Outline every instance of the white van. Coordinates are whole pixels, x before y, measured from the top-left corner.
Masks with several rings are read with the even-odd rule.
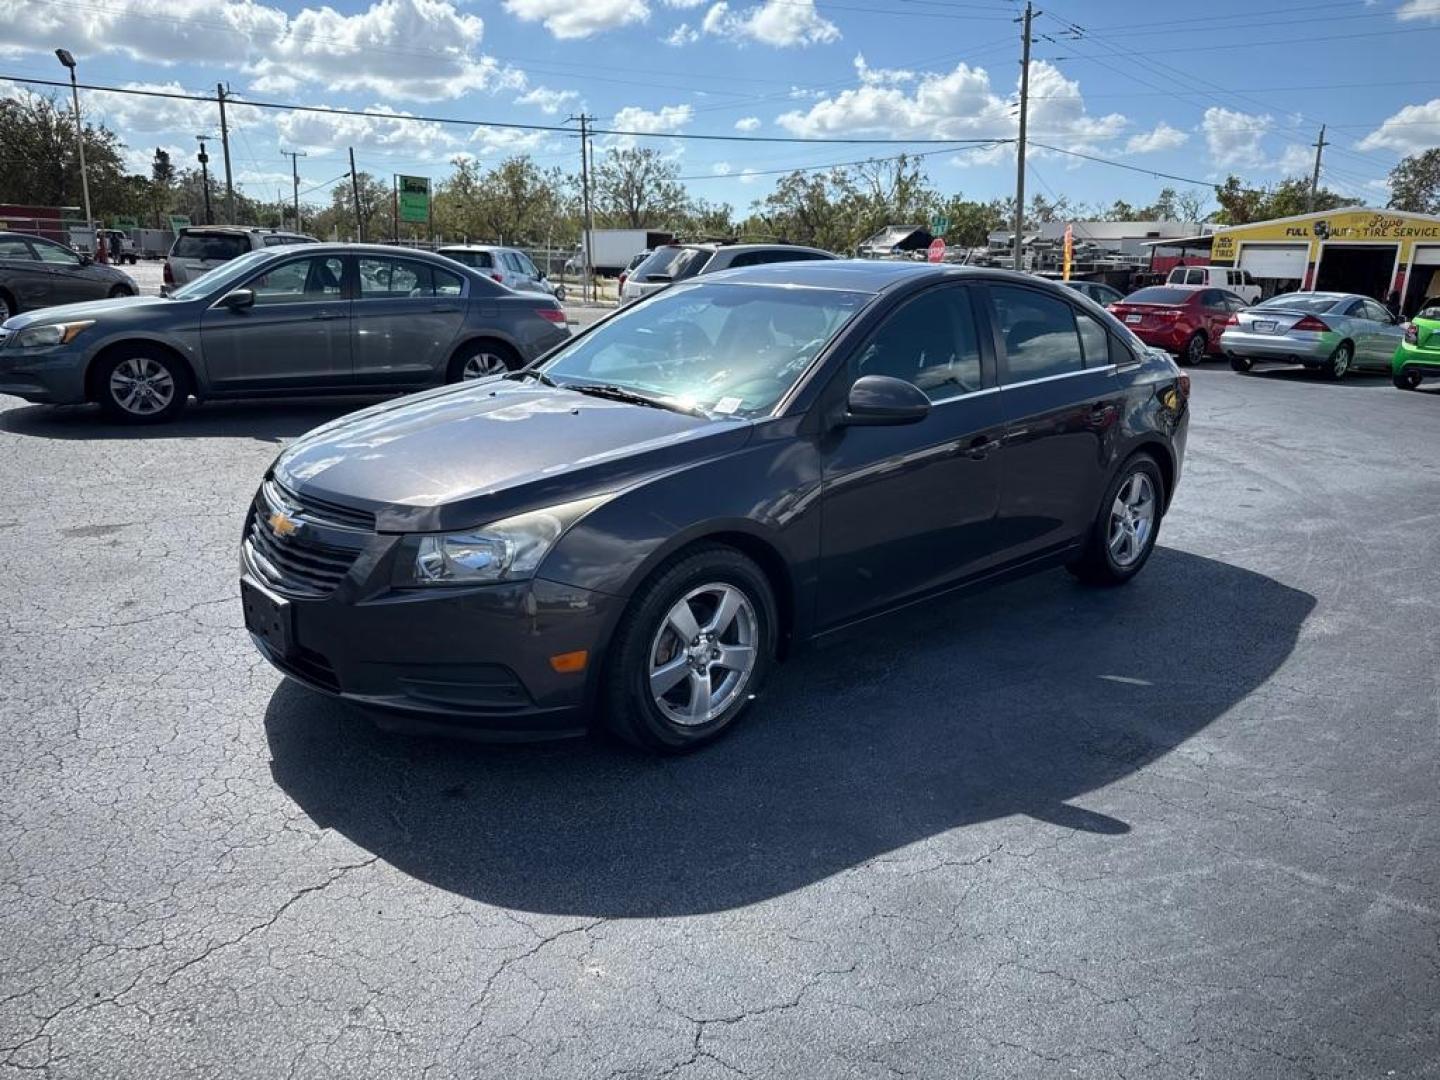
[[[1196,285],[1224,289],[1241,297],[1248,304],[1254,304],[1261,298],[1262,289],[1248,271],[1226,267],[1210,266],[1176,266],[1170,272],[1165,283],[1169,285]]]

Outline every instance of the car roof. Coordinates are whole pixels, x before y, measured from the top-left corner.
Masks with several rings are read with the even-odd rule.
[[[485,244],[447,244],[436,249],[436,253],[443,253],[449,251],[464,251],[487,252],[520,250],[509,246]]]
[[[794,286],[876,293],[911,284],[944,280],[987,280],[1035,286],[1058,285],[1030,275],[997,268],[984,268],[902,261],[851,259],[837,259],[773,263],[720,271],[702,276],[705,283],[733,283]]]

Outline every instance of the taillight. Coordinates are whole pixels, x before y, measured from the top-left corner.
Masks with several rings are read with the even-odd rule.
[[[1312,315],[1306,315],[1293,325],[1292,330],[1316,332],[1328,332],[1329,328],[1323,321]]]
[[[618,277],[618,288],[623,289],[627,279],[627,274],[623,272]]]
[[[1165,309],[1152,313],[1157,317],[1163,319],[1168,319],[1173,320],[1181,317],[1182,312],[1177,309]]]
[[[162,275],[163,283],[167,285],[173,285],[175,282],[172,268],[167,258],[163,266],[163,271]]]
[[[502,275],[498,273],[492,273],[490,276],[495,282],[503,284],[504,283],[504,279]]]
[[[1402,326],[1404,336],[1404,340],[1407,344],[1414,345],[1418,344],[1418,329],[1415,324],[1408,322]]]
[[[1239,325],[1238,315],[1232,313],[1226,321],[1224,325],[1227,327],[1235,326]]]
[[[535,311],[540,317],[558,325],[566,325],[566,317],[563,310],[556,308],[540,308]]]

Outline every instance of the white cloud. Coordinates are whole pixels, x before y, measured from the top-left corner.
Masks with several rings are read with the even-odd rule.
[[[806,110],[783,113],[776,122],[794,134],[811,137],[871,134],[884,137],[954,139],[1012,138],[1015,134],[1014,93],[1003,97],[995,92],[985,69],[961,63],[948,73],[920,75],[911,90],[895,84],[894,79],[873,81],[818,100]],[[1087,112],[1078,84],[1044,61],[1032,65],[1031,86],[1034,97],[1029,119],[1031,132],[1036,141],[1057,143],[1068,149],[1096,149],[1099,144],[1119,136],[1128,122],[1120,113],[1095,116]]]
[[[692,9],[699,6],[708,0],[664,0],[665,6],[675,9]]]
[[[486,126],[476,128],[469,138],[469,142],[482,154],[501,155],[510,155],[534,152],[549,144],[550,133],[509,128],[497,128]]]
[[[571,90],[555,90],[540,86],[536,86],[514,100],[516,105],[533,105],[548,115],[555,115],[570,102],[580,99],[578,92]]]
[[[1126,153],[1135,154],[1165,151],[1177,148],[1185,144],[1190,136],[1186,133],[1161,120],[1151,131],[1134,134],[1127,142],[1125,146]]]
[[[702,25],[705,33],[717,35],[739,42],[751,41],[777,48],[831,43],[841,38],[839,27],[817,14],[813,0],[768,0],[740,11],[732,11],[726,0],[720,0],[707,11]]]
[[[625,106],[615,114],[613,124],[616,129],[651,134],[668,134],[677,131],[693,118],[693,108],[687,104],[673,106],[664,106],[657,110],[649,110],[635,106]]]
[[[1291,143],[1286,145],[1280,156],[1272,165],[1287,176],[1299,175],[1308,177],[1312,171],[1314,156],[1314,147]]]
[[[721,176],[728,176],[732,171],[732,167],[729,162],[721,161],[714,164],[713,169],[714,173]]]
[[[734,125],[735,130],[742,132],[751,132],[756,130],[761,126],[761,122],[758,117],[750,116],[737,120]]]
[[[692,43],[698,40],[700,34],[687,23],[680,23],[664,40],[665,44],[674,47],[681,47]]]
[[[540,21],[557,39],[579,39],[634,23],[647,21],[650,13],[646,0],[504,0],[505,10],[523,21],[533,22]]]
[[[1249,114],[1220,107],[1210,107],[1205,111],[1201,126],[1212,161],[1218,166],[1262,167],[1267,161],[1261,144],[1271,128],[1273,120],[1269,114]]]
[[[1440,97],[1421,104],[1406,106],[1384,121],[1357,144],[1357,148],[1363,151],[1386,149],[1406,155],[1440,145]]]
[[[418,161],[442,162],[462,145],[459,139],[438,123],[415,120],[386,106],[371,106],[369,115],[361,116],[293,111],[280,114],[275,123],[277,137],[284,148],[304,150],[313,158],[341,153],[340,147],[354,146],[361,157],[366,149]]]
[[[1397,18],[1403,21],[1426,19],[1440,19],[1440,0],[1406,0],[1396,12]]]
[[[738,177],[739,183],[747,186],[757,181],[756,170],[747,167],[742,170]]]
[[[873,68],[868,65],[862,54],[857,53],[853,61],[857,76],[861,83],[869,85],[902,84],[915,80],[915,73],[905,69],[893,69]]]
[[[28,0],[0,0],[0,54],[47,53],[62,40],[84,61],[98,54],[116,54],[169,67],[178,64],[243,70],[251,76],[253,91],[291,94],[306,84],[414,100],[455,99],[473,90],[523,88],[524,76],[477,51],[484,33],[483,19],[460,11],[453,0],[376,0],[354,14],[343,14],[328,6],[300,8],[293,16],[280,7],[249,0],[109,0],[103,5],[72,3],[43,4]]]
[[[82,103],[89,120],[102,122],[112,130],[130,135],[147,135],[160,132],[185,133],[187,139],[194,135],[218,130],[218,105],[214,102],[208,102],[97,91],[87,91]],[[122,85],[127,89],[166,93],[187,94],[192,93],[177,83],[148,83],[130,82]]]

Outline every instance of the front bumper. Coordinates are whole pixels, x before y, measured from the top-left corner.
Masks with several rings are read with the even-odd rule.
[[[89,354],[72,346],[61,345],[47,348],[16,349],[12,347],[0,348],[0,394],[14,395],[30,402],[46,404],[77,404],[86,401],[85,376]]]
[[[1314,333],[1303,337],[1227,330],[1221,335],[1220,347],[1225,354],[1238,356],[1257,362],[1299,363],[1311,366],[1323,363],[1331,356],[1340,339],[1338,335]]]

